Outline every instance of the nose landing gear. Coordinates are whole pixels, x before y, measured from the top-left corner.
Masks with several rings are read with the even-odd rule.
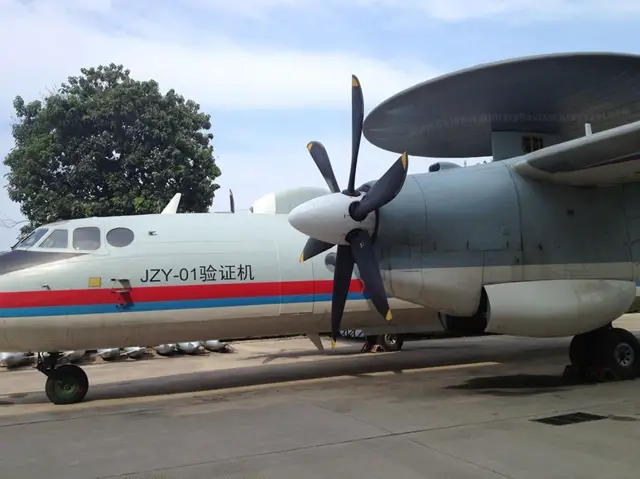
[[[56,352],[44,356],[39,352],[37,356],[36,369],[44,374],[47,378],[45,385],[45,392],[48,398],[53,404],[60,405],[73,404],[82,401],[88,392],[89,384],[87,376],[83,369],[76,365],[70,364],[57,365],[60,358],[60,353]]]

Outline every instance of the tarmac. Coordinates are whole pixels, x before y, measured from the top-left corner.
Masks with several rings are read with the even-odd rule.
[[[561,377],[567,358],[570,338],[537,339],[491,336],[406,342],[401,353],[360,354],[361,343],[341,342],[336,350],[320,353],[304,338],[234,343],[233,353],[91,364],[85,367],[92,386],[84,402],[73,406],[51,406],[43,394],[44,376],[32,369],[0,372],[0,477],[169,479],[250,478],[270,479],[365,478],[532,478],[640,478],[640,457],[636,441],[640,440],[640,381],[631,381],[581,385],[570,384]],[[640,333],[640,315],[626,315],[614,325]]]

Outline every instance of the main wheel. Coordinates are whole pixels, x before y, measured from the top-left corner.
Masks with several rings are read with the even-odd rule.
[[[571,364],[580,368],[589,366],[593,361],[593,350],[592,346],[594,343],[592,336],[587,333],[585,333],[574,336],[570,344],[569,351],[569,355]]]
[[[402,347],[404,342],[404,338],[400,335],[396,334],[387,334],[378,336],[377,343],[387,352],[392,352],[399,351]]]
[[[46,380],[45,391],[48,398],[53,404],[60,405],[77,403],[83,400],[88,390],[89,385],[87,376],[83,369],[75,365],[67,364],[58,367],[51,372]]]
[[[598,345],[599,359],[599,363],[603,366],[609,368],[620,379],[634,379],[640,372],[640,343],[636,337],[629,331],[619,328],[612,328],[607,331],[604,340]]]

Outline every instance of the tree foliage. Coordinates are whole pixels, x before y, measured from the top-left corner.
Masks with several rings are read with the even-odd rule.
[[[43,100],[27,103],[18,95],[13,102],[17,119],[12,128],[15,145],[3,162],[9,169],[7,176],[9,197],[20,204],[21,211],[31,223],[27,229],[53,220],[100,216],[158,213],[176,192],[183,193],[179,212],[207,212],[219,186],[213,182],[221,174],[213,156],[210,116],[200,111],[199,105],[178,95],[173,89],[162,95],[156,81],[135,81],[121,64],[81,69],[82,76],[69,77],[67,82]]]

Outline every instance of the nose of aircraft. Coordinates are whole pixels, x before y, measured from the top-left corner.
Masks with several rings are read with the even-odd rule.
[[[318,240],[333,244],[348,244],[344,237],[355,228],[366,230],[371,234],[375,226],[375,217],[372,213],[360,222],[356,221],[349,215],[349,205],[358,199],[339,193],[334,193],[315,198],[299,205],[289,213],[288,220],[292,227],[304,234]]]
[[[45,252],[41,251],[19,250],[14,250],[0,253],[0,275],[11,273],[17,271],[31,267],[45,264],[60,260],[75,257],[84,253]]]
[[[14,251],[9,251],[0,253],[0,275],[2,275],[28,267],[33,262],[33,256],[26,251],[16,250]]]

